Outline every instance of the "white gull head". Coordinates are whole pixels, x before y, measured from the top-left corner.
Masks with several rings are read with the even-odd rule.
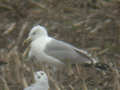
[[[31,38],[31,40],[35,40],[36,38],[43,37],[47,37],[48,35],[46,28],[42,26],[38,25],[36,26],[34,26],[31,30],[29,34],[29,38]]]
[[[34,73],[35,83],[28,87],[23,90],[48,90],[49,89],[49,85],[47,76],[45,72],[41,71],[38,71]]]
[[[45,72],[43,71],[37,71],[39,72],[35,72],[34,74],[35,82],[37,83],[41,83],[39,84],[44,86],[45,84],[48,88],[49,87],[48,84],[48,78]]]

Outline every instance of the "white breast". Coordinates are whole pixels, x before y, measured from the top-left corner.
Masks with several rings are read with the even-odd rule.
[[[45,48],[48,42],[49,43],[51,40],[51,38],[47,37],[42,37],[38,38],[36,40],[32,41],[31,46],[30,44],[31,49],[34,49],[36,51],[41,51],[39,50],[43,51]]]

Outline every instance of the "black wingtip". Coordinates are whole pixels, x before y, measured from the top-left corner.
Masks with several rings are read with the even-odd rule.
[[[0,62],[0,66],[3,65],[9,64],[7,62],[1,61]]]
[[[104,63],[96,63],[95,66],[96,68],[102,70],[106,70],[110,69],[109,65]]]
[[[84,67],[89,67],[87,68],[91,67],[95,67],[96,69],[105,71],[110,70],[110,66],[108,64],[102,63],[98,62],[100,63],[96,63],[92,64],[94,63],[90,64],[84,64]]]

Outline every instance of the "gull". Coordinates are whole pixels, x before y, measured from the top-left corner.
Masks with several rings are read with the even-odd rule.
[[[38,25],[36,26],[34,26],[30,31],[28,37],[24,42],[25,43],[29,41],[31,41],[30,45],[30,49],[28,55],[29,59],[32,59],[33,58],[37,60],[38,61],[46,63],[55,65],[59,66],[64,65],[64,66],[68,64],[82,64],[86,63],[89,64],[93,63],[97,63],[97,59],[96,61],[95,59],[91,57],[91,55],[87,53],[87,52],[72,45],[63,41],[61,41],[49,36],[47,32],[47,29],[45,27]]]
[[[49,90],[49,87],[48,78],[45,72],[43,71],[38,71],[34,73],[34,75],[35,83],[28,87],[23,90]]]

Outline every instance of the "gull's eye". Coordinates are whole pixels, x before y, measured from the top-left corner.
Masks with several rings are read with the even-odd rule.
[[[44,75],[44,73],[41,73],[41,75]]]
[[[38,32],[33,32],[32,35],[34,35]]]
[[[40,77],[42,76],[38,76],[38,79],[42,78]]]
[[[37,33],[35,32],[34,31],[32,35],[35,35]]]

